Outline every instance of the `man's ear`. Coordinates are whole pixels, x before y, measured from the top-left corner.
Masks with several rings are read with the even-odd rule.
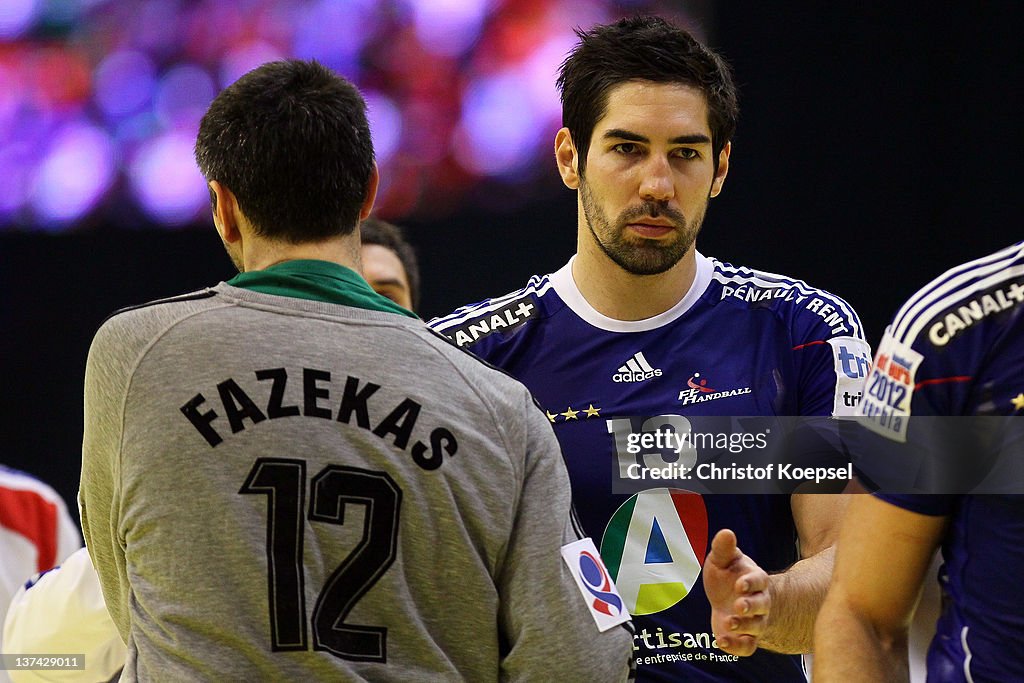
[[[238,226],[238,211],[237,200],[231,191],[216,180],[211,180],[208,185],[213,196],[213,217],[215,226],[222,240],[226,243],[235,243],[242,237]]]
[[[361,221],[369,217],[372,211],[379,186],[379,169],[375,161],[374,163],[367,187],[366,195],[360,210],[359,219]]]
[[[716,197],[721,193],[729,168],[729,160],[731,152],[731,141],[726,143],[720,152],[716,172],[711,186],[710,197]]]
[[[559,172],[565,185],[571,189],[578,189],[580,184],[578,169],[578,153],[568,128],[564,127],[557,132],[555,140],[555,156]]]

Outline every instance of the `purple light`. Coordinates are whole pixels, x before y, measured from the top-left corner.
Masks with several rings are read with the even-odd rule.
[[[350,79],[356,79],[359,70],[358,55],[365,44],[376,31],[376,20],[373,0],[321,0],[309,6],[299,21],[294,38],[293,50],[296,57],[304,59],[316,59]]]
[[[27,157],[38,158],[49,145],[55,130],[59,128],[62,120],[53,110],[41,110],[23,106],[14,110],[11,115],[5,123],[6,144],[11,148],[16,149]],[[3,167],[0,167],[1,176]]]
[[[94,83],[96,103],[107,117],[120,117],[134,112],[148,103],[155,88],[155,68],[152,62],[145,54],[135,51],[116,51],[105,58],[96,69]]]
[[[139,203],[149,216],[158,221],[171,224],[185,224],[195,219],[201,210],[208,206],[209,198],[205,183],[193,159],[194,136],[183,132],[171,132],[149,141],[142,145],[130,166],[129,173],[133,190]]]
[[[24,150],[14,146],[0,146],[0,168],[4,169],[0,176],[0,217],[9,218],[19,211],[26,202],[29,189],[29,174],[31,162]]]
[[[0,38],[9,39],[18,37],[33,25],[42,7],[42,0],[3,0],[0,4]]]
[[[28,201],[41,157],[51,145],[54,133],[59,128],[54,112],[46,110],[40,111],[24,106],[15,109],[4,123],[3,132],[6,139],[0,143],[0,209],[0,215],[15,216],[21,214]]]
[[[401,113],[397,106],[388,97],[376,92],[368,91],[363,93],[367,106],[369,120],[376,158],[379,165],[384,165],[394,153],[401,139],[403,123]]]
[[[539,135],[543,130],[538,114],[521,95],[527,87],[522,78],[513,72],[478,80],[472,84],[464,99],[461,119],[454,137],[458,143],[454,151],[459,162],[463,167],[480,174],[496,176],[517,171],[533,160]]]
[[[190,64],[184,64],[170,69],[161,79],[157,89],[154,106],[158,118],[166,128],[181,128],[197,130],[198,124],[217,92],[216,86],[211,76],[200,67]]]
[[[114,137],[118,146],[124,149],[129,149],[145,140],[157,135],[161,130],[160,123],[152,111],[147,108],[139,112],[118,121],[114,129]]]
[[[111,185],[115,169],[114,146],[104,131],[88,123],[78,121],[67,125],[55,134],[48,154],[39,167],[31,193],[31,205],[42,222],[50,226],[59,227],[79,219],[91,209]]]
[[[479,35],[491,4],[490,0],[410,0],[413,8],[417,36],[425,48],[434,54],[446,56],[459,56],[473,45]]]
[[[181,21],[183,14],[179,1],[145,0],[128,15],[131,19],[131,27],[124,33],[131,38],[130,44],[147,50],[159,55],[177,55],[180,49],[175,46],[182,40]]]
[[[21,91],[19,74],[15,71],[6,69],[0,62],[0,142],[7,138],[10,133],[9,126],[21,102],[21,98],[19,94]]]
[[[556,86],[558,67],[577,42],[574,33],[564,33],[548,40],[532,53],[521,68],[521,75],[525,89],[524,94],[528,99],[532,107],[538,110],[538,118],[544,121],[552,121],[557,125],[550,135],[553,141],[554,131],[560,126],[561,114],[560,96]]]
[[[270,43],[260,42],[254,42],[239,47],[228,52],[222,60],[219,72],[219,81],[221,88],[226,87],[248,72],[265,63],[283,59],[287,56]]]

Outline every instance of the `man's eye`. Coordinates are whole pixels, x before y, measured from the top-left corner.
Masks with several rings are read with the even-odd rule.
[[[620,143],[615,145],[613,149],[619,153],[629,155],[637,153],[639,151],[637,145],[634,143]]]
[[[688,148],[678,148],[675,152],[676,156],[683,159],[690,160],[696,159],[700,156],[696,149]]]

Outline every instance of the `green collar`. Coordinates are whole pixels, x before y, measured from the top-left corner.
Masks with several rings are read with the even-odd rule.
[[[344,305],[376,311],[399,314],[414,318],[418,316],[374,291],[356,271],[338,264],[319,260],[292,260],[270,266],[262,270],[241,273],[228,281],[229,285],[262,293]]]

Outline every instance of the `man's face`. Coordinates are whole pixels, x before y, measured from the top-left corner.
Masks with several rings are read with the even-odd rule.
[[[375,291],[407,309],[412,311],[412,299],[407,275],[399,257],[391,250],[378,244],[364,244],[361,248],[361,259],[363,276]]]
[[[581,239],[592,239],[615,264],[634,275],[652,275],[668,271],[691,249],[700,230],[710,196],[719,194],[728,166],[729,145],[722,151],[716,175],[705,97],[698,89],[683,85],[632,81],[614,87],[609,93],[606,112],[593,129],[584,175],[577,182],[587,230],[581,231]]]

